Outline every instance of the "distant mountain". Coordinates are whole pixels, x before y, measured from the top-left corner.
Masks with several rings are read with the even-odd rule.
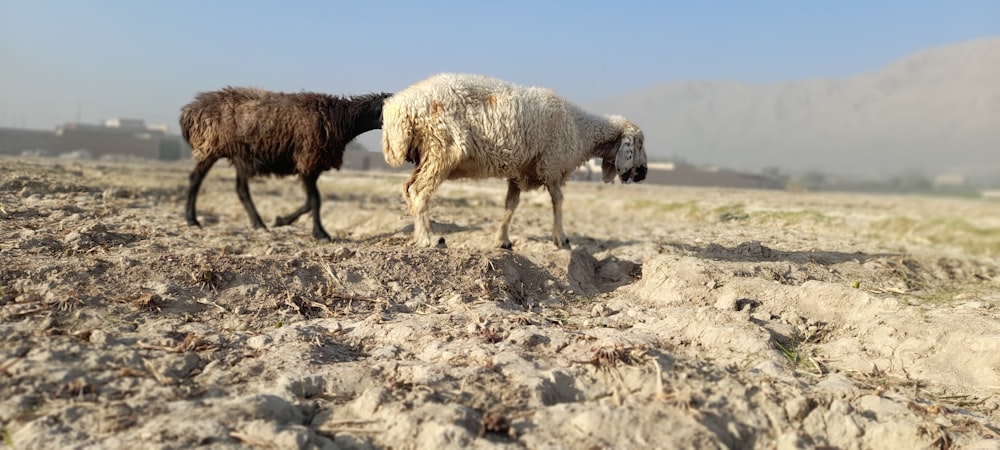
[[[678,158],[693,163],[747,170],[775,167],[791,172],[814,170],[843,175],[878,176],[918,171],[923,174],[958,173],[973,178],[1000,178],[1000,37],[928,49],[890,64],[878,71],[844,79],[815,79],[760,85],[723,81],[704,81],[668,83],[610,98],[587,106],[593,111],[624,114],[645,129],[647,152],[654,158]]]

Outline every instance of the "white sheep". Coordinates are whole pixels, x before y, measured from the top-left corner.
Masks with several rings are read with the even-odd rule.
[[[414,244],[427,247],[431,245],[429,209],[429,198],[445,179],[495,177],[508,179],[505,213],[495,235],[495,247],[510,249],[509,226],[522,191],[545,186],[551,196],[554,218],[552,239],[556,246],[568,249],[570,245],[562,226],[562,187],[575,169],[591,158],[602,158],[603,182],[611,182],[617,174],[623,182],[644,180],[647,169],[642,130],[622,116],[600,116],[588,113],[545,88],[520,86],[486,76],[462,74],[439,74],[417,83],[386,100],[383,109],[383,151],[386,162],[395,167],[407,162],[415,162],[415,169],[403,186],[404,197],[414,219]],[[437,245],[444,246],[444,239],[440,238]]]

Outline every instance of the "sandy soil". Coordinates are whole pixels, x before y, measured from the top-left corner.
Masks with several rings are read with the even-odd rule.
[[[435,232],[448,238],[448,249],[417,249],[407,245],[412,222],[403,214],[399,175],[332,171],[321,180],[323,220],[335,243],[313,242],[308,222],[255,232],[234,195],[234,172],[222,163],[208,176],[198,203],[204,229],[187,228],[181,214],[189,164],[137,163],[1,158],[0,171],[0,439],[15,448],[648,448],[1000,448],[1000,203],[971,199],[849,195],[572,183],[566,189],[566,225],[574,250],[558,250],[549,242],[551,211],[545,192],[526,193],[512,227],[513,253],[487,248],[502,210],[505,182],[447,182],[435,199]],[[305,198],[294,179],[263,179],[251,185],[259,211],[270,220],[297,207]]]

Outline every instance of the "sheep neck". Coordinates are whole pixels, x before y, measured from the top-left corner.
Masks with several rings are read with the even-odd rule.
[[[610,117],[602,116],[586,112],[578,108],[573,108],[575,119],[578,124],[581,135],[585,142],[593,143],[590,149],[591,156],[596,157],[612,157],[616,149],[616,144],[621,137],[622,133],[622,126]]]

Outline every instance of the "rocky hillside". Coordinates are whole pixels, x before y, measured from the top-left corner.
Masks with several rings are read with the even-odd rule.
[[[975,178],[1000,178],[1000,37],[929,49],[888,64],[880,70],[844,79],[810,79],[771,84],[748,84],[732,81],[701,81],[668,83],[606,99],[590,107],[597,111],[621,113],[631,117],[646,130],[648,150],[658,158],[679,157],[694,163],[752,170],[770,166],[792,171],[812,170],[853,175],[879,175],[915,171],[930,175],[948,172]]]

